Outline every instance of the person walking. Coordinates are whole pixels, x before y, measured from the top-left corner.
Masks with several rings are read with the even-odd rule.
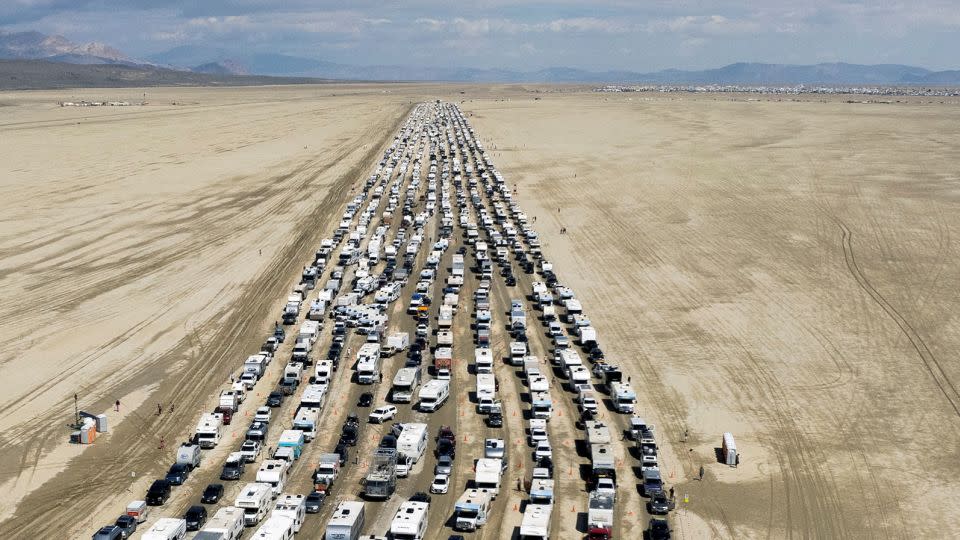
[[[120,406],[120,400],[116,400],[115,403],[115,411],[118,412],[119,412]]]
[[[171,403],[170,406],[170,411],[168,411],[172,414],[174,412],[175,408],[175,403]]]
[[[165,440],[163,436],[161,436],[160,439],[158,449],[163,450],[165,447]]]
[[[701,465],[699,469],[699,480],[702,481],[705,473],[704,467]]]
[[[157,416],[160,416],[162,413],[162,405],[158,403],[157,406]]]
[[[674,487],[671,486],[670,491],[670,499],[673,500],[674,498]]]

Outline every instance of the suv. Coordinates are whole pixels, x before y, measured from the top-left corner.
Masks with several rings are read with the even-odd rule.
[[[148,491],[145,498],[148,505],[155,506],[159,506],[165,504],[171,493],[171,485],[166,479],[161,479],[153,482]]]
[[[92,536],[92,540],[121,540],[123,536],[121,529],[115,525],[108,525],[110,526],[105,526],[100,529]]]
[[[190,472],[190,466],[182,463],[177,463],[171,466],[165,478],[168,483],[172,485],[181,485],[188,479]]]
[[[128,515],[122,515],[115,521],[115,526],[121,529],[122,538],[128,538],[136,531],[138,524],[137,520],[135,517]]]

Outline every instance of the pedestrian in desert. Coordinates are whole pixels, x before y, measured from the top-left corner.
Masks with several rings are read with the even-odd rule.
[[[116,400],[115,405],[115,411],[118,412],[119,412],[120,406],[120,400]]]
[[[162,405],[158,403],[157,406],[157,414],[159,417],[162,413]]]
[[[172,414],[174,411],[175,407],[175,403],[171,403],[170,406],[170,411],[168,411]]]
[[[702,481],[705,473],[704,467],[701,465],[699,469],[699,480]]]
[[[165,448],[165,440],[163,436],[161,436],[160,439],[158,448],[162,450]]]
[[[671,487],[670,490],[670,498],[671,500],[674,499],[674,487]]]

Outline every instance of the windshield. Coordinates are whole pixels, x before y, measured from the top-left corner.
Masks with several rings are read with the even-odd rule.
[[[469,509],[460,509],[458,512],[458,517],[465,518],[475,518],[478,514],[477,510]]]

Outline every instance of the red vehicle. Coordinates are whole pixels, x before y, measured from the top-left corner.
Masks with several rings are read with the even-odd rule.
[[[604,527],[594,527],[589,529],[588,534],[588,540],[611,540],[612,536],[612,532],[611,529]]]
[[[218,407],[214,412],[223,415],[223,425],[231,425],[233,410],[228,407]]]

